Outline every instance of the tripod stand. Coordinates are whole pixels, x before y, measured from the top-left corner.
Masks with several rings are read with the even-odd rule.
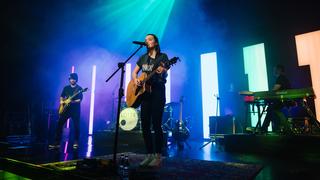
[[[168,118],[162,125],[162,129],[167,131],[171,131],[173,130],[172,126],[173,127],[172,123],[173,119],[173,114],[172,116],[173,112],[173,108],[169,105],[166,107],[165,108],[165,112],[168,112],[169,113],[169,117]]]
[[[217,128],[218,127],[217,124],[218,124],[216,119],[215,124],[215,131],[213,137],[214,138],[210,137],[210,141],[206,143],[202,146],[198,149],[200,149],[204,148],[206,146],[211,143],[216,142]],[[219,113],[218,114],[219,108],[219,104],[220,98],[218,94],[214,94],[214,97],[215,95],[217,101],[216,106],[216,117],[218,117]]]

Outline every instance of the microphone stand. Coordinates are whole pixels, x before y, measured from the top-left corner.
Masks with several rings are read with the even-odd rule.
[[[121,100],[124,95],[123,84],[124,75],[125,71],[124,68],[126,63],[144,46],[142,45],[140,45],[133,54],[131,54],[127,60],[123,62],[119,62],[118,65],[118,69],[105,81],[107,82],[120,70],[121,70],[120,85],[118,93],[118,104],[117,111],[116,130],[114,139],[113,154],[113,162],[116,168],[117,163],[116,160],[117,149],[118,143],[119,125],[120,112],[121,104]]]
[[[206,146],[211,143],[216,142],[217,127],[218,119],[219,104],[220,98],[218,94],[214,94],[214,95],[216,98],[217,103],[216,104],[216,115],[215,128],[215,132],[213,138],[210,138],[210,140],[199,148],[200,149],[204,148]]]

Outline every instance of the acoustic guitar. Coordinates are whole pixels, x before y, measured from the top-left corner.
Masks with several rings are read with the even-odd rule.
[[[140,97],[145,91],[150,92],[151,90],[151,89],[150,85],[147,85],[146,82],[156,73],[156,69],[150,73],[148,74],[144,72],[138,77],[141,83],[140,86],[137,86],[132,78],[127,87],[126,102],[128,107],[131,107],[136,108],[140,105],[141,101]],[[180,59],[177,57],[175,57],[164,63],[162,61],[159,66],[162,66],[168,69],[178,61]]]

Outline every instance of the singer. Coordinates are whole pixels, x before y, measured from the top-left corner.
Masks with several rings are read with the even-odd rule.
[[[137,86],[141,85],[141,83],[137,77],[139,71],[141,70],[149,75],[155,69],[157,73],[151,78],[146,83],[151,86],[151,92],[146,92],[142,94],[141,111],[141,117],[143,136],[146,148],[147,154],[146,158],[140,163],[140,166],[157,167],[161,167],[161,155],[163,143],[163,134],[161,126],[162,118],[165,102],[165,86],[167,74],[167,69],[158,65],[162,62],[168,61],[168,57],[165,53],[161,53],[160,48],[159,41],[156,35],[152,34],[148,34],[145,38],[145,44],[147,48],[147,52],[139,58],[132,74],[132,77]],[[155,135],[155,141],[153,141],[151,133],[151,122]]]

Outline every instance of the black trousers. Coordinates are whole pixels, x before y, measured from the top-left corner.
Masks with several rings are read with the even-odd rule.
[[[69,118],[71,118],[73,122],[75,131],[75,135],[74,139],[77,143],[78,142],[80,134],[80,108],[74,108],[70,107],[66,112],[59,116],[58,124],[56,129],[55,142],[56,144],[60,143],[63,129],[63,127],[66,122]]]
[[[159,84],[161,85],[156,85],[152,86],[152,93],[146,92],[142,95],[141,110],[141,119],[143,135],[146,148],[148,154],[155,153],[159,153],[159,155],[162,151],[163,141],[163,134],[161,124],[162,126],[162,118],[164,109],[165,101],[165,85],[163,84]],[[154,131],[155,133],[155,137],[153,142],[153,140],[151,132],[151,122]]]
[[[283,128],[284,125],[285,127],[285,122],[286,120],[284,115],[281,111],[281,110],[284,106],[284,104],[282,102],[278,101],[272,101],[268,106],[267,113],[264,121],[262,125],[262,130],[266,132],[269,125],[271,121],[272,122],[272,126],[273,132],[280,132],[280,129]]]

